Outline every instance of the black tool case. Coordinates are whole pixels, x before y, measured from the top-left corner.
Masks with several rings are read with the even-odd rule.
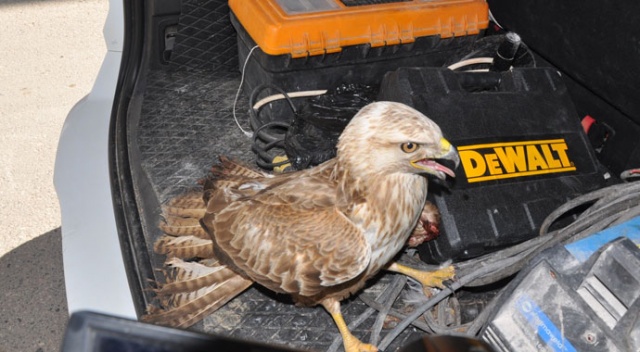
[[[384,76],[378,100],[398,101],[414,107],[438,123],[444,134],[458,149],[462,161],[453,184],[430,187],[430,197],[442,214],[441,234],[436,240],[425,243],[420,249],[422,260],[441,262],[475,257],[535,237],[542,222],[551,211],[571,198],[602,186],[605,181],[605,176],[583,131],[573,105],[560,75],[554,69],[538,68],[518,68],[505,72],[457,72],[442,68],[401,68]]]

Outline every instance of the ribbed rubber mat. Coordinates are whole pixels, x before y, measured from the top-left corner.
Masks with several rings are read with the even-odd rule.
[[[316,351],[343,351],[342,339],[330,315],[320,306],[311,308],[297,307],[283,295],[277,295],[264,289],[252,288],[226,305],[221,309],[204,319],[204,331],[216,334],[221,334],[255,341],[259,341]],[[355,297],[342,302],[342,311],[346,321],[354,335],[365,342],[369,342],[372,327],[379,313]],[[415,328],[411,327],[401,334],[387,350],[393,351],[417,336]],[[373,298],[383,291],[391,280],[392,275],[382,277],[379,283],[373,286],[361,294],[367,295]],[[390,330],[382,330],[381,339]],[[353,323],[361,320],[359,325],[353,329]]]
[[[224,155],[249,162],[254,160],[250,149],[250,139],[241,132],[234,121],[232,113],[233,101],[239,82],[239,74],[232,72],[217,72],[187,69],[165,71],[159,70],[151,72],[148,78],[139,131],[138,141],[143,161],[143,166],[147,171],[156,192],[162,201],[175,194],[197,186],[196,181],[204,176],[210,167],[216,162],[219,155]],[[246,118],[247,113],[238,108],[237,116]],[[238,106],[247,107],[246,99],[240,99]],[[245,119],[244,126],[249,125]]]
[[[171,62],[178,67],[213,69],[218,70],[222,68],[230,70],[237,70],[238,66],[237,59],[237,45],[236,32],[230,24],[227,1],[215,0],[207,1],[182,1],[182,12],[179,21],[175,47],[171,55]]]

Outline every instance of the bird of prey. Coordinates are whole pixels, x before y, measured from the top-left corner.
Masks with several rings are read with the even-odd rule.
[[[444,138],[439,127],[420,112],[401,103],[377,102],[363,107],[352,119],[339,138],[336,157],[313,168],[274,176],[251,169],[224,158],[204,184],[204,192],[185,195],[170,202],[165,208],[165,222],[161,227],[166,234],[155,243],[155,251],[167,255],[171,271],[157,289],[162,308],[151,309],[145,320],[159,324],[186,327],[203,318],[255,283],[277,292],[291,295],[296,303],[309,306],[322,305],[332,316],[343,338],[345,352],[376,351],[375,346],[363,343],[350,333],[340,311],[340,301],[360,290],[370,278],[383,269],[401,273],[414,278],[427,287],[441,287],[444,280],[454,278],[453,267],[446,267],[434,272],[425,272],[391,262],[413,234],[416,244],[425,239],[415,225],[430,222],[432,209],[425,206],[429,174],[441,179],[454,175],[453,171],[435,160],[440,159],[459,161],[455,148]]]

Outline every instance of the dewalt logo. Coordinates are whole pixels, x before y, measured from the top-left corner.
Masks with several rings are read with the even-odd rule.
[[[565,139],[551,139],[545,140],[468,145],[458,147],[459,156],[468,182],[472,183],[510,178],[576,171],[576,167],[567,154],[568,148]]]

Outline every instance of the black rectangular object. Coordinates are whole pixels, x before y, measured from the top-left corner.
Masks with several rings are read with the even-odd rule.
[[[284,347],[274,346],[231,338],[205,334],[184,330],[154,325],[104,314],[86,311],[73,313],[70,318],[64,338],[61,352],[122,352],[126,351],[135,352],[205,352],[210,351],[227,352],[244,351],[267,352],[289,352],[300,351]]]
[[[500,73],[459,73],[443,68],[402,68],[386,75],[381,86],[379,100],[396,101],[412,106],[439,124],[446,138],[458,148],[463,163],[456,171],[456,179],[451,187],[430,187],[430,198],[438,207],[442,215],[441,234],[436,240],[428,242],[420,247],[422,260],[440,262],[474,257],[535,237],[542,222],[549,213],[567,200],[602,186],[606,180],[582,129],[561,77],[555,70],[539,68],[522,68]]]
[[[263,85],[275,87],[289,93],[299,91],[331,89],[343,84],[358,84],[378,86],[384,74],[400,67],[417,65],[442,66],[450,56],[458,50],[472,44],[479,38],[481,34],[444,38],[437,35],[416,38],[415,42],[374,48],[367,44],[357,45],[346,47],[339,53],[293,58],[289,55],[268,55],[259,48],[252,49],[257,45],[231,11],[230,16],[232,25],[237,31],[238,51],[240,70],[244,69],[244,80],[243,87],[245,94],[250,95],[257,88]],[[268,104],[263,110],[262,115],[270,120],[289,121],[294,117],[286,102]],[[279,92],[270,90],[271,95]]]

